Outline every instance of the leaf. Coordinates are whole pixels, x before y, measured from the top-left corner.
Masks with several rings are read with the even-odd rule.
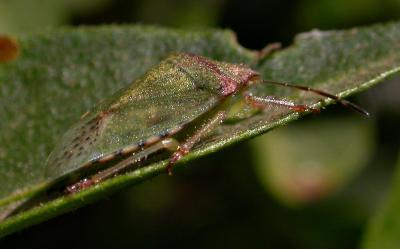
[[[400,157],[399,158],[395,174],[392,181],[392,185],[390,189],[390,192],[385,201],[383,206],[377,210],[376,214],[371,220],[369,224],[364,238],[363,243],[361,248],[368,249],[378,248],[385,249],[393,249],[398,248],[400,241],[399,235],[400,231],[400,219],[398,213],[400,206]]]
[[[217,60],[248,64],[261,72],[266,79],[290,81],[324,89],[343,97],[365,89],[398,71],[400,67],[400,55],[398,51],[400,38],[400,22],[344,31],[320,32],[316,31],[298,36],[294,45],[267,58],[259,58],[256,53],[242,48],[236,44],[230,31],[213,30],[195,31],[183,31],[144,26],[113,26],[58,30],[18,37],[21,50],[20,59],[0,66],[0,105],[5,107],[0,112],[1,123],[0,172],[0,206],[5,214],[15,206],[46,189],[52,181],[44,177],[44,160],[64,131],[95,103],[135,79],[171,52],[186,51],[206,56]],[[105,196],[117,190],[165,172],[165,161],[115,177],[87,190],[51,201],[0,222],[0,237],[68,211]],[[191,160],[220,149],[233,143],[262,134],[273,128],[299,118],[299,114],[281,110],[275,110],[251,117],[240,122],[221,126],[216,133],[200,143],[182,162]],[[327,99],[322,105],[314,98],[307,98],[300,92],[291,97],[306,103],[321,106],[333,102]],[[281,91],[267,92],[267,88],[261,87],[256,94],[285,94]]]

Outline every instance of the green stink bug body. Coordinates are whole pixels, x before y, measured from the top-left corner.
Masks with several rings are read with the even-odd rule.
[[[187,53],[177,53],[171,55],[150,70],[127,87],[118,91],[108,99],[102,102],[82,117],[80,121],[68,130],[47,160],[47,176],[69,176],[74,175],[79,177],[94,169],[96,165],[103,165],[117,158],[123,158],[102,173],[95,174],[94,178],[72,185],[68,191],[73,192],[111,176],[153,153],[163,149],[171,149],[175,151],[171,156],[168,171],[171,172],[172,165],[188,152],[193,146],[197,142],[225,119],[226,100],[231,96],[242,93],[252,83],[261,82],[259,74],[248,66],[215,61],[199,56]],[[298,111],[313,110],[309,107],[270,97],[262,98],[246,95],[246,99],[249,104],[257,108],[263,108],[266,104],[279,105]],[[271,82],[297,88],[333,98],[357,110],[351,103],[340,100],[335,96],[317,90],[280,83]],[[176,135],[185,139],[179,146],[170,139]],[[188,126],[192,126],[190,134],[181,134]]]
[[[102,102],[87,114],[62,137],[61,141],[50,155],[47,162],[47,175],[59,176],[81,171],[97,163],[102,163],[111,160],[117,156],[126,156],[148,147],[167,137],[174,135],[186,125],[218,105],[224,97],[230,95],[239,90],[238,83],[245,83],[258,74],[248,67],[225,63],[213,62],[194,55],[180,53],[169,56],[128,87],[117,92],[110,98]],[[210,67],[215,72],[210,74]],[[236,82],[239,78],[240,82]]]

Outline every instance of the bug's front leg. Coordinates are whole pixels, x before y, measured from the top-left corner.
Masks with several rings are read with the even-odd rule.
[[[327,97],[354,111],[355,111],[367,117],[369,116],[369,113],[361,107],[347,100],[344,100],[337,96],[328,92],[306,86],[290,84],[291,83],[273,81],[269,80],[263,80],[262,83],[270,84],[282,87],[290,88],[306,92],[309,92],[323,97]],[[257,104],[262,106],[264,103],[264,107],[269,104],[282,106],[287,107],[298,112],[303,112],[309,110],[315,112],[319,112],[319,110],[305,105],[299,105],[287,100],[281,99],[276,99],[270,96],[264,97],[257,97],[247,94],[245,97],[249,104],[255,104],[257,108]]]
[[[246,94],[245,97],[245,101],[250,105],[256,108],[264,109],[265,108],[270,105],[277,106],[281,106],[292,110],[298,112],[312,111],[314,113],[319,113],[320,111],[319,109],[313,108],[309,106],[300,104],[297,104],[291,101],[283,99],[279,99],[271,96],[262,97],[254,96],[250,94]]]
[[[210,132],[216,127],[222,123],[226,116],[226,112],[224,111],[223,111],[216,112],[218,113],[202,125],[202,127],[198,130],[191,136],[185,141],[179,145],[177,150],[171,156],[168,164],[167,169],[169,175],[172,175],[172,169],[176,162],[182,158],[185,155],[190,152],[190,151],[194,145],[196,143],[202,138]]]

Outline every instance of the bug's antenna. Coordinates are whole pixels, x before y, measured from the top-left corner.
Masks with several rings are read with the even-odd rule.
[[[368,112],[359,106],[347,100],[344,100],[334,95],[327,92],[305,86],[297,85],[289,84],[291,83],[273,81],[269,80],[262,80],[262,82],[269,84],[293,88],[305,91],[312,92],[319,95],[330,98],[341,104],[346,107],[354,111],[358,112],[367,117],[371,116]]]

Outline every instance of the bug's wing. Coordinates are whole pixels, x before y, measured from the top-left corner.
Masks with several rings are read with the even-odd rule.
[[[219,103],[220,99],[218,94],[204,87],[199,87],[198,80],[202,81],[202,86],[204,86],[204,81],[216,81],[215,77],[197,74],[198,77],[194,77],[176,64],[182,64],[179,57],[174,56],[164,61],[152,69],[128,87],[119,91],[110,98],[104,101],[92,110],[89,115],[82,119],[66,133],[49,157],[47,163],[47,176],[57,178],[91,165],[93,161],[103,158],[110,157],[122,149],[143,145],[150,139],[160,138],[172,130],[176,130],[207,112]]]

